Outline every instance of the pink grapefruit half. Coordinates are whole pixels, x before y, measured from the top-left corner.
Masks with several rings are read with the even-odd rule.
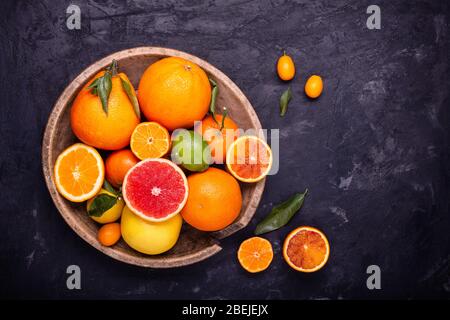
[[[154,222],[159,222],[167,220],[174,216],[181,211],[187,201],[188,193],[188,186],[186,177],[183,171],[175,164],[169,160],[160,158],[158,159],[150,158],[140,162],[130,169],[126,175],[122,187],[123,197],[128,208],[136,214],[146,220]]]

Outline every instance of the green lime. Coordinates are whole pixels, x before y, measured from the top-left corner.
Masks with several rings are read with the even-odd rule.
[[[173,162],[180,165],[187,170],[197,172],[206,170],[211,162],[211,152],[209,146],[203,139],[201,135],[191,130],[180,129],[172,135],[172,142],[173,144],[171,156]]]

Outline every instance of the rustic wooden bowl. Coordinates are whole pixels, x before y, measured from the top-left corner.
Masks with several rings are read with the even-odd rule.
[[[73,230],[82,238],[98,250],[116,259],[127,263],[146,267],[159,268],[168,268],[188,265],[205,259],[222,250],[218,240],[232,234],[246,226],[254,214],[262,195],[265,183],[264,179],[256,184],[241,184],[243,196],[243,204],[241,212],[237,220],[230,226],[220,231],[211,233],[201,232],[184,223],[178,243],[173,248],[164,254],[153,256],[142,254],[132,249],[122,240],[112,247],[105,247],[99,244],[96,237],[99,226],[86,213],[85,203],[79,204],[72,203],[58,194],[54,182],[54,164],[59,153],[77,140],[70,127],[70,110],[72,101],[84,84],[98,72],[110,64],[113,59],[117,60],[121,71],[126,72],[136,89],[143,72],[150,64],[164,57],[171,56],[181,57],[196,63],[206,71],[208,75],[218,83],[219,91],[217,106],[227,106],[230,115],[242,129],[261,129],[261,124],[252,106],[242,92],[227,76],[204,60],[189,54],[177,50],[154,47],[140,47],[114,53],[96,62],[87,68],[69,84],[58,99],[49,117],[44,136],[42,150],[43,169],[46,183],[52,198],[61,215]]]

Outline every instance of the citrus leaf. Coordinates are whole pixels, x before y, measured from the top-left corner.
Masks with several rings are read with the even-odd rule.
[[[225,107],[224,110],[222,114],[223,115],[222,117],[221,126],[219,131],[223,131],[222,130],[224,127],[225,118],[227,117],[228,113],[227,109]]]
[[[288,89],[281,95],[280,102],[280,116],[284,116],[287,110],[288,106],[289,103],[292,97],[292,94],[291,89],[289,86]]]
[[[117,197],[102,193],[102,194],[97,195],[94,199],[87,213],[91,216],[99,217],[103,215],[103,213],[107,211],[111,208],[116,204],[118,198]]]
[[[134,93],[134,91],[130,84],[128,82],[121,78],[121,80],[122,86],[128,97],[133,106],[134,111],[137,117],[140,119],[140,113],[139,104],[136,96]]]
[[[99,78],[96,78],[88,87],[88,89],[96,89],[96,88],[98,85]]]
[[[217,84],[213,79],[209,78],[209,80],[212,86],[211,97],[211,99],[209,111],[214,121],[215,121],[217,125],[218,123],[215,117],[215,106],[218,92],[218,88]]]
[[[103,109],[106,114],[108,114],[108,99],[111,91],[112,85],[111,74],[107,71],[99,80],[97,88],[98,95],[101,101]]]
[[[103,185],[103,189],[116,195],[120,194],[119,193],[105,178]]]
[[[305,197],[308,192],[308,188],[302,193],[297,193],[292,196],[288,199],[280,204],[273,207],[271,211],[257,226],[255,232],[256,235],[260,235],[268,232],[276,230],[282,227],[288,223],[295,214],[302,206],[304,202]]]
[[[100,98],[104,112],[108,115],[108,102],[109,96],[111,92],[112,86],[112,75],[116,75],[117,71],[117,61],[113,60],[110,66],[107,67],[105,72],[103,76],[96,78],[88,87],[88,89],[91,89],[91,93],[98,96]]]

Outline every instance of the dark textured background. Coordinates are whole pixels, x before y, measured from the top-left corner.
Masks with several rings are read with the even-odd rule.
[[[154,1],[80,1],[0,1],[0,120],[0,209],[0,296],[12,298],[213,298],[337,299],[366,298],[450,298],[449,125],[449,5],[447,1]],[[281,129],[281,167],[278,174],[268,178],[265,192],[255,218],[248,228],[223,241],[224,250],[206,261],[184,268],[168,270],[152,270],[126,265],[101,254],[78,237],[64,222],[51,201],[42,177],[40,152],[43,130],[54,102],[67,84],[89,64],[114,51],[142,45],[170,47],[198,55],[224,71],[245,93],[255,108],[264,127]],[[305,206],[290,225],[267,236],[274,245],[275,257],[269,271],[251,276],[241,269],[234,257],[239,243],[251,235],[257,221],[270,211],[271,205],[306,187],[310,190]],[[306,275],[291,270],[283,261],[280,248],[283,239],[292,228],[302,224],[317,226],[328,235],[332,248],[328,266],[318,273]],[[278,98],[286,86],[277,79],[273,66],[282,49],[286,49],[296,62],[298,74],[292,84],[294,97],[284,120],[278,116]],[[316,101],[309,101],[302,92],[305,80],[310,73],[319,73],[324,79],[324,94]],[[70,3],[79,4],[82,12],[82,31],[68,31],[65,25],[66,9]],[[66,266],[76,264],[82,268],[82,291],[70,291],[65,288]],[[366,267],[371,264],[380,265],[382,272],[382,290],[369,291],[366,287]],[[382,11],[382,30],[367,30],[365,9],[371,4],[378,4]]]

